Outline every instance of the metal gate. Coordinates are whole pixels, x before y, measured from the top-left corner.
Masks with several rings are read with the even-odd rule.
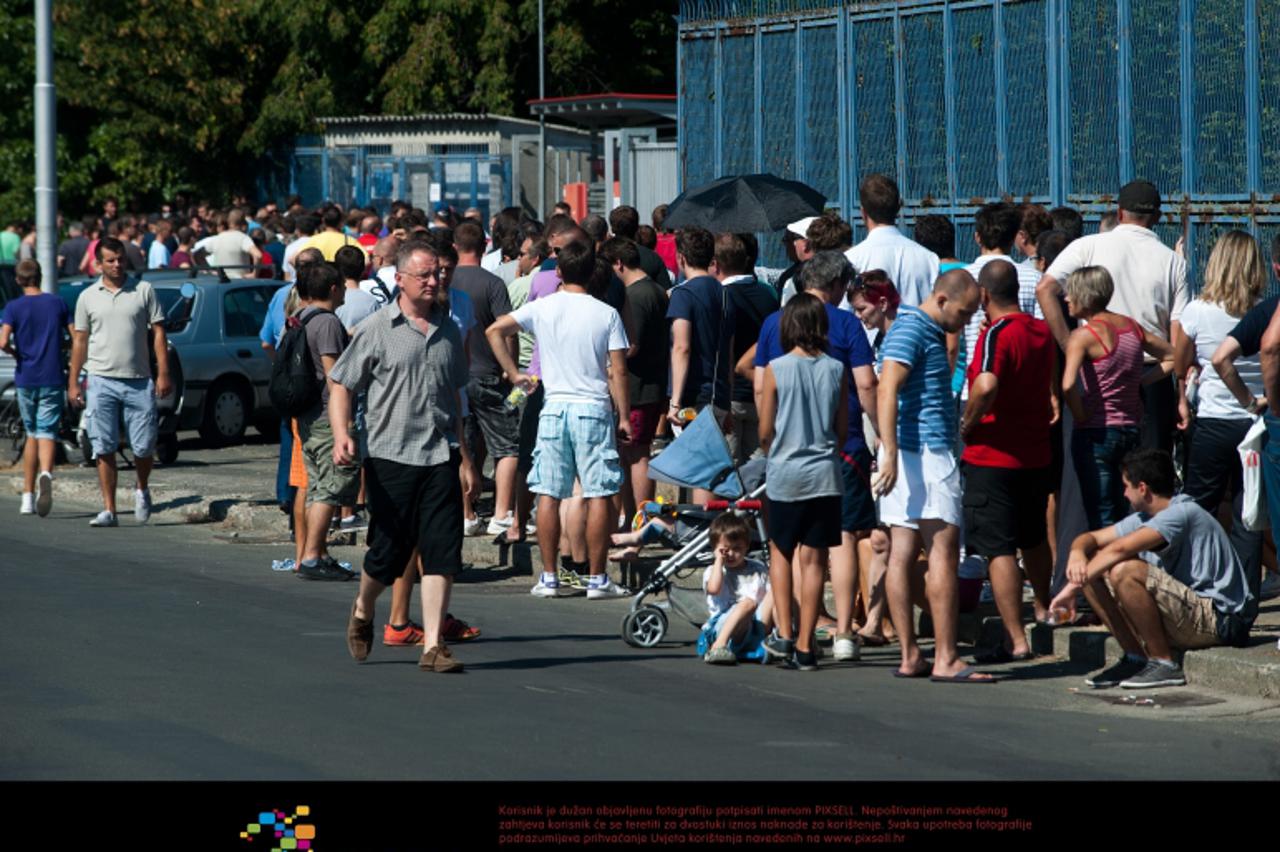
[[[1280,149],[1261,142],[1280,137],[1280,0],[909,0],[839,4],[821,0],[681,0],[679,88],[680,174],[685,188],[725,174],[765,171],[808,181],[851,219],[860,238],[856,199],[859,177],[877,171],[895,177],[905,198],[907,223],[923,212],[948,214],[957,224],[957,249],[963,259],[973,254],[972,215],[980,204],[1000,198],[1077,206],[1094,228],[1123,183],[1137,177],[1154,181],[1166,199],[1166,221],[1156,229],[1170,245],[1186,227],[1191,268],[1202,267],[1214,240],[1225,228],[1244,227],[1268,244],[1280,225]]]

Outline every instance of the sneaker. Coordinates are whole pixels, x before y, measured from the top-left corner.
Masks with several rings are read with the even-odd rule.
[[[1141,671],[1124,680],[1119,684],[1122,689],[1138,689],[1180,686],[1186,685],[1186,680],[1182,667],[1175,663],[1151,659]]]
[[[23,492],[21,500],[20,514],[27,515],[35,514],[35,500],[33,492]]]
[[[481,635],[481,630],[450,614],[446,613],[441,630],[441,638],[448,642],[457,642],[473,640]]]
[[[1269,573],[1263,580],[1260,585],[1259,600],[1264,601],[1272,599],[1280,596],[1280,573]]]
[[[1147,663],[1146,659],[1134,660],[1125,655],[1118,663],[1085,680],[1086,685],[1096,689],[1103,689],[1118,686],[1122,682],[1145,669]]]
[[[736,655],[726,647],[713,647],[707,651],[703,658],[704,662],[714,665],[736,665],[737,661]]]
[[[632,591],[615,583],[610,579],[606,577],[605,581],[598,585],[594,585],[588,584],[586,595],[588,599],[610,599],[632,597]]]
[[[145,524],[150,520],[152,504],[149,489],[139,489],[135,491],[135,499],[134,514],[136,521],[140,524]]]
[[[779,659],[788,659],[794,654],[794,640],[782,638],[775,633],[771,633],[766,639],[764,643],[764,648],[769,656]]]
[[[833,643],[833,658],[837,661],[860,661],[860,644],[853,634],[837,634]]]
[[[423,643],[424,635],[422,627],[412,621],[400,628],[396,628],[389,624],[384,625],[383,644],[387,646],[415,646]]]
[[[347,581],[355,579],[356,575],[354,571],[344,567],[330,557],[326,556],[315,560],[304,560],[298,565],[297,576],[301,579],[323,581]]]
[[[109,511],[103,510],[89,522],[90,527],[118,527],[118,521],[115,514]]]
[[[339,531],[344,533],[367,530],[369,525],[367,519],[360,513],[356,513],[349,517],[343,518],[339,521]]]
[[[792,670],[803,671],[815,671],[819,668],[817,662],[818,656],[813,652],[803,652],[797,649],[793,653],[784,663],[785,667]]]
[[[358,662],[367,659],[373,642],[373,624],[372,619],[360,619],[355,616],[355,601],[353,605],[347,628],[347,642],[350,655]]]
[[[484,531],[485,527],[484,521],[478,516],[469,520],[464,518],[463,531],[464,536],[469,537],[479,535]]]
[[[547,583],[542,575],[540,575],[538,581],[531,590],[531,594],[537,597],[550,598],[570,596],[574,595],[576,591],[567,587],[560,583],[558,579]]]
[[[448,648],[443,646],[436,646],[423,654],[419,663],[419,668],[424,671],[438,673],[459,673],[463,671],[464,667],[462,663],[454,658]]]
[[[46,517],[50,512],[52,505],[53,479],[51,472],[45,471],[40,473],[37,479],[37,490],[35,500],[35,511],[41,517]]]
[[[509,512],[504,518],[493,517],[489,522],[486,531],[487,535],[499,535],[505,533],[510,529],[514,522],[514,514]]]
[[[557,569],[557,579],[562,586],[566,586],[577,591],[585,591],[588,587],[588,581],[575,570],[562,566]]]

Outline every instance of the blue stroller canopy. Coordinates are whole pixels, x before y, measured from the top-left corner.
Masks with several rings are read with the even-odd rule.
[[[716,421],[712,405],[707,405],[670,445],[651,461],[649,467],[650,478],[682,487],[704,489],[729,499],[736,499],[744,496],[745,490],[723,435]]]

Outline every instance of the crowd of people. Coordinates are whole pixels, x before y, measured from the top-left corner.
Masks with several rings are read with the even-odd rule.
[[[1023,617],[1024,577],[1037,622],[1105,624],[1125,656],[1087,681],[1093,687],[1141,688],[1185,684],[1178,650],[1246,643],[1260,600],[1278,587],[1271,535],[1246,525],[1247,500],[1263,500],[1274,529],[1280,522],[1280,393],[1280,316],[1275,298],[1260,301],[1268,273],[1257,240],[1241,230],[1222,235],[1209,258],[1199,298],[1190,297],[1184,259],[1155,235],[1162,199],[1153,184],[1136,180],[1120,189],[1115,217],[1087,237],[1077,210],[995,201],[975,213],[976,261],[959,262],[954,225],[945,216],[918,216],[910,236],[897,226],[902,201],[893,179],[871,174],[858,187],[863,239],[833,210],[792,223],[783,234],[789,268],[761,270],[755,236],[688,227],[670,233],[660,206],[646,226],[630,206],[576,220],[565,206],[540,223],[509,207],[491,218],[394,203],[385,219],[372,210],[234,205],[224,212],[180,203],[154,217],[117,216],[115,204],[71,227],[57,254],[61,273],[102,276],[79,299],[73,320],[42,296],[28,237],[18,236],[18,277],[27,294],[5,308],[0,345],[19,354],[20,400],[29,435],[50,439],[50,402],[65,381],[46,364],[50,340],[70,325],[73,377],[84,365],[103,429],[95,435],[105,505],[94,526],[115,526],[115,428],[122,414],[138,463],[137,517],[147,519],[154,404],[169,382],[162,356],[153,375],[145,351],[166,351],[154,293],[128,271],[213,264],[236,274],[283,277],[260,334],[274,365],[272,395],[284,412],[276,496],[292,517],[298,578],[360,581],[346,631],[351,656],[364,661],[373,646],[377,597],[392,587],[383,645],[422,645],[421,668],[439,673],[463,670],[450,647],[481,632],[448,611],[465,535],[488,535],[505,544],[536,535],[542,561],[533,596],[609,599],[631,594],[607,575],[609,558],[632,558],[647,533],[623,534],[656,496],[648,465],[656,445],[709,407],[736,464],[764,457],[769,564],[750,556],[750,528],[730,512],[711,525],[713,560],[703,579],[711,615],[698,645],[706,663],[730,664],[759,655],[813,671],[828,640],[834,660],[857,661],[863,647],[899,642],[897,676],[951,683],[994,683],[981,666],[1031,659]],[[1003,642],[963,660],[957,648],[962,563],[984,569],[1004,630]],[[22,512],[47,514],[51,495],[51,452],[32,440]],[[1263,457],[1264,491],[1245,490],[1237,447],[1260,415],[1272,439]],[[358,575],[327,552],[331,529],[368,532],[368,552]],[[928,661],[916,638],[914,606],[929,612],[935,651]],[[492,459],[493,512],[478,513],[485,458]],[[421,624],[410,619],[412,586],[421,582]],[[1186,447],[1179,488],[1174,448]]]

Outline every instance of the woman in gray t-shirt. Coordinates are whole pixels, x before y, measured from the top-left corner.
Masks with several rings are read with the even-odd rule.
[[[780,334],[784,355],[771,361],[765,370],[760,410],[760,442],[767,452],[766,489],[771,556],[770,579],[774,587],[778,637],[769,646],[773,655],[787,657],[789,666],[803,670],[817,668],[812,643],[821,602],[824,566],[829,548],[841,544],[841,505],[842,483],[838,452],[847,432],[847,372],[837,360],[823,354],[827,343],[828,320],[824,304],[812,295],[800,294],[788,302],[781,315]],[[799,567],[799,630],[793,641],[791,633],[792,561]]]

